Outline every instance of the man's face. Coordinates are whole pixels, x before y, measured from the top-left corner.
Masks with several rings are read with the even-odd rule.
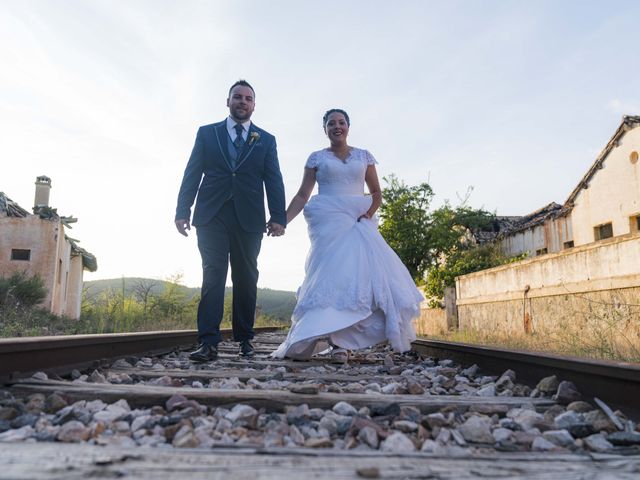
[[[232,118],[236,121],[240,123],[244,122],[250,119],[255,107],[254,91],[249,87],[240,85],[236,85],[231,91],[227,103]]]

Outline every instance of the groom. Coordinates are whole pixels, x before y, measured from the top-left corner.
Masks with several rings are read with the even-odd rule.
[[[197,316],[199,348],[190,354],[191,361],[200,362],[215,360],[218,354],[217,345],[221,341],[220,324],[222,320],[225,288],[228,266],[230,261],[233,287],[232,322],[234,340],[240,342],[240,355],[251,356],[255,353],[252,344],[258,278],[257,259],[265,229],[264,189],[266,193],[271,218],[267,224],[268,235],[283,236],[286,222],[284,185],[278,162],[275,137],[252,123],[250,119],[255,107],[255,93],[251,85],[243,79],[231,85],[226,103],[230,114],[224,121],[199,128],[194,146],[184,174],[178,197],[175,221],[178,231],[185,236],[190,229],[191,207],[197,195],[192,223],[196,228],[198,247],[202,258],[203,276],[201,296]]]

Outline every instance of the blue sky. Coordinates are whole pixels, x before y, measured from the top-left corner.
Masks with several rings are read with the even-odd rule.
[[[448,199],[454,203],[473,185],[470,203],[504,215],[523,215],[554,201],[563,202],[616,129],[623,114],[640,114],[639,62],[637,40],[640,3],[633,1],[387,1],[367,0],[307,2],[289,0],[201,1],[3,1],[0,6],[0,190],[26,208],[31,208],[35,176],[45,174],[54,180],[50,203],[62,213],[80,218],[70,235],[98,257],[99,270],[84,279],[136,276],[163,278],[181,272],[187,285],[200,284],[200,263],[194,235],[185,240],[174,230],[173,217],[178,186],[198,127],[226,117],[225,98],[230,83],[246,77],[256,88],[255,122],[276,135],[288,200],[296,193],[308,153],[326,146],[320,120],[326,108],[344,107],[352,117],[350,144],[369,149],[378,160],[380,177],[393,173],[410,184],[429,181],[436,193],[436,204]],[[301,216],[288,229],[285,237],[264,239],[260,261],[260,287],[293,290],[301,283],[308,241]]]

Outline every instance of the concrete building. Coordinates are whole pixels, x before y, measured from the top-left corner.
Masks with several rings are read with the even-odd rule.
[[[79,318],[81,301],[84,270],[94,271],[98,268],[95,256],[78,246],[78,241],[67,236],[65,230],[71,228],[71,224],[77,221],[76,218],[60,216],[55,209],[49,206],[49,196],[51,188],[51,180],[45,176],[39,176],[36,181],[36,190],[32,215],[0,191],[0,275],[7,277],[18,272],[25,272],[28,276],[39,275],[43,280],[48,292],[43,306],[56,315],[63,315],[73,318]]]
[[[552,203],[533,213],[523,217],[498,217],[509,221],[500,222],[498,239],[505,254],[513,256],[528,252],[531,257],[560,251],[620,236],[637,233],[640,229],[640,167],[638,159],[640,150],[640,116],[624,116],[620,125],[593,164],[563,204]]]
[[[563,205],[552,203],[525,217],[498,220],[497,239],[505,253],[513,255],[529,252],[529,257],[521,261],[456,277],[455,320],[460,329],[507,333],[539,333],[551,338],[563,338],[565,343],[582,336],[604,337],[615,333],[629,345],[640,345],[640,166],[638,160],[640,149],[640,116],[625,116],[614,134]]]

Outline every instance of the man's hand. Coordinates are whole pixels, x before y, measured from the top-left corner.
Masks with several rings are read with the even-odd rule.
[[[275,236],[280,236],[284,235],[285,231],[285,227],[284,226],[274,222],[271,222],[267,224],[267,235],[277,237]]]
[[[177,229],[180,234],[184,236],[188,236],[187,230],[190,230],[190,223],[188,219],[179,219],[174,221]]]

